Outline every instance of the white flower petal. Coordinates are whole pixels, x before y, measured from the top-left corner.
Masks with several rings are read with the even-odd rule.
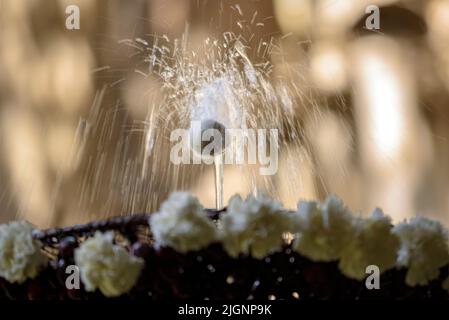
[[[217,239],[217,229],[214,224],[207,216],[199,201],[189,193],[185,192],[175,192],[163,203],[159,211],[151,216],[149,222],[156,246],[166,246],[171,247],[182,253],[199,250],[206,247]]]
[[[33,229],[32,225],[24,221],[14,221],[0,226],[0,276],[12,283],[22,283],[29,278],[33,278],[37,276],[42,267],[46,265],[47,259],[41,251],[41,242],[32,238],[32,233]]]
[[[409,286],[426,285],[432,280],[439,276],[439,269],[449,263],[449,253],[447,244],[448,240],[448,236],[447,231],[439,222],[421,217],[417,217],[406,223],[397,224],[392,231],[399,236],[401,242],[397,262],[397,267],[404,267],[408,268],[406,278],[406,282]]]
[[[295,226],[295,240],[293,245],[294,249],[303,255],[315,261],[330,261],[337,260],[340,256],[353,237],[355,230],[352,222],[353,216],[340,199],[334,196],[329,196],[322,205],[315,202],[299,202],[298,209],[294,216],[296,221]]]
[[[265,196],[255,197],[251,195],[244,200],[239,196],[232,197],[226,213],[221,216],[220,221],[223,232],[223,243],[224,247],[230,256],[237,257],[240,253],[249,254],[257,258],[262,258],[272,252],[279,250],[283,244],[282,234],[287,231],[289,227],[290,219],[280,203],[276,202]]]
[[[104,233],[96,232],[95,236],[87,240],[83,243],[75,251],[75,262],[80,270],[81,279],[87,291],[94,291],[98,288],[106,297],[114,297],[119,296],[131,290],[137,281],[144,263],[143,259],[134,256],[128,253],[123,247],[113,244],[113,232]]]
[[[380,209],[375,209],[371,216],[366,219],[357,219],[354,223],[356,229],[356,233],[353,239],[343,251],[339,264],[340,270],[347,276],[361,281],[366,275],[366,267],[370,265],[374,265],[378,267],[381,272],[395,266],[396,258],[400,243],[398,237],[392,233],[392,227],[391,219],[383,214]]]

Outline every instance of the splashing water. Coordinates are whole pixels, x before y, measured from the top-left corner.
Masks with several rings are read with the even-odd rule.
[[[292,123],[293,105],[293,99],[289,85],[285,79],[274,81],[271,77],[273,66],[269,59],[275,50],[279,50],[272,40],[268,43],[262,41],[258,43],[258,49],[251,60],[248,53],[253,51],[245,39],[232,33],[228,32],[223,34],[221,39],[206,39],[200,49],[193,51],[181,49],[175,44],[173,54],[169,64],[165,54],[156,59],[147,59],[159,67],[157,73],[163,81],[163,86],[168,98],[166,103],[162,106],[161,111],[162,118],[177,117],[176,122],[179,127],[189,127],[188,121],[211,119],[224,124],[226,128],[236,129],[259,128],[275,128],[279,130],[281,142],[285,143],[293,137],[300,137],[299,133]],[[257,194],[258,190],[270,193],[275,189],[272,177],[260,177],[246,165],[243,169],[245,175],[249,174],[253,192]],[[218,165],[216,160],[215,180],[216,184],[216,199],[222,198],[223,188],[223,179],[219,172],[223,172],[222,164]],[[229,148],[236,152],[236,157],[243,158],[245,148],[241,145],[249,142],[244,139],[236,139]],[[284,123],[291,124],[285,131]],[[149,56],[155,57],[153,50]]]
[[[154,211],[170,192],[179,189],[189,189],[189,185],[206,169],[202,166],[174,165],[169,159],[170,145],[168,141],[172,131],[179,128],[189,128],[191,121],[204,121],[210,119],[232,129],[261,128],[275,128],[279,130],[279,149],[288,144],[300,144],[301,130],[296,124],[293,115],[296,101],[310,100],[293,82],[284,78],[272,78],[273,67],[270,60],[275,53],[282,57],[282,50],[272,41],[247,40],[240,35],[227,32],[217,39],[208,38],[195,50],[190,49],[187,32],[179,39],[155,36],[149,40],[139,38],[120,41],[135,49],[145,64],[145,69],[135,69],[136,73],[146,77],[159,78],[162,85],[162,98],[149,107],[149,112],[144,124],[126,124],[126,120],[118,121],[121,110],[118,105],[112,112],[104,114],[98,107],[92,111],[87,123],[96,128],[89,133],[100,137],[95,156],[87,159],[87,169],[83,176],[80,203],[84,205],[103,199],[101,208],[95,210],[113,214],[117,212]],[[258,175],[253,166],[241,165],[242,177],[249,179],[249,186],[253,193],[264,192],[276,197],[275,177]],[[223,207],[223,153],[215,159],[215,191],[217,208]],[[295,152],[285,152],[293,169],[298,162]],[[245,151],[237,145],[247,143],[245,139],[233,141],[236,145],[232,146],[237,152]],[[117,126],[121,127],[119,137],[113,132]],[[113,145],[108,150],[105,145]],[[136,146],[142,148],[136,152]]]

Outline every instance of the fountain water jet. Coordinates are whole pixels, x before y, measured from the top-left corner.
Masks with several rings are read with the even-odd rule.
[[[223,175],[224,155],[226,147],[226,140],[222,139],[225,135],[226,127],[221,123],[212,119],[206,119],[201,122],[199,133],[195,132],[195,127],[191,125],[190,132],[190,148],[201,158],[208,157],[212,157],[213,159],[215,170],[215,191],[216,209],[219,210],[223,208]],[[198,134],[202,137],[207,133],[212,133],[211,138],[212,141],[206,141],[203,139],[194,139],[194,136]],[[209,154],[205,153],[207,148],[212,142],[212,147]]]
[[[177,130],[190,132],[192,120],[200,123],[199,136],[209,129],[215,129],[222,135],[228,129],[242,132],[260,130],[275,129],[279,131],[279,151],[285,146],[301,144],[302,129],[296,125],[293,114],[297,102],[310,97],[291,81],[300,70],[296,68],[289,68],[289,77],[278,77],[273,72],[272,56],[277,55],[282,58],[282,48],[276,46],[276,41],[258,40],[252,37],[248,39],[227,31],[220,38],[207,38],[201,47],[190,50],[186,34],[180,39],[172,39],[156,36],[153,42],[149,39],[147,44],[129,39],[129,44],[140,51],[148,69],[144,72],[160,80],[162,93],[159,101],[154,103],[145,122],[144,134],[142,148],[143,156],[142,161],[136,159],[142,183],[143,191],[137,189],[135,194],[144,193],[141,199],[145,199],[147,210],[158,207],[159,202],[167,193],[177,190],[189,190],[204,172],[205,168],[204,164],[214,164],[216,205],[221,208],[223,201],[223,166],[229,162],[225,159],[231,154],[242,161],[233,160],[231,171],[235,169],[241,172],[238,176],[242,188],[239,192],[265,193],[274,197],[279,197],[275,172],[269,176],[260,176],[260,162],[254,164],[246,158],[250,139],[244,134],[219,144],[209,135],[210,140],[199,139],[183,150],[190,150],[190,158],[193,154],[195,167],[183,162],[175,163],[169,158],[167,151],[175,140],[171,140],[171,134]],[[289,163],[294,166],[297,154],[290,154]],[[293,190],[297,181],[290,176],[288,182]],[[209,154],[203,155],[205,146],[209,147]],[[199,156],[208,158],[208,161],[198,161]],[[191,139],[187,135],[185,139],[188,144]],[[204,196],[209,191],[200,191]]]

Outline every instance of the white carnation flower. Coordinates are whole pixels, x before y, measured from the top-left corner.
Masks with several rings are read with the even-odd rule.
[[[340,257],[343,251],[352,239],[354,234],[353,217],[350,211],[346,208],[341,200],[334,196],[329,196],[322,205],[315,202],[300,202],[298,206],[298,210],[295,214],[295,240],[293,246],[295,250],[314,261],[322,261],[324,262],[336,260]]]
[[[262,258],[270,253],[280,249],[283,243],[282,234],[288,230],[290,220],[281,204],[265,196],[261,196],[255,197],[250,195],[244,200],[237,195],[231,198],[226,214],[222,215],[220,220],[223,232],[223,241],[224,247],[230,256],[235,257],[240,253],[249,254],[257,258]]]
[[[406,223],[399,224],[393,228],[393,232],[399,236],[401,243],[396,266],[409,268],[406,277],[406,282],[409,286],[426,285],[432,280],[439,276],[439,269],[444,266],[449,262],[449,254],[447,242],[448,238],[447,230],[438,222],[421,217],[417,217]]]
[[[196,251],[206,247],[217,239],[217,229],[213,222],[208,217],[198,200],[189,193],[185,192],[175,192],[163,203],[159,211],[151,216],[149,220],[150,227],[157,246],[166,246],[171,247],[182,253],[190,251]]]
[[[12,283],[22,283],[29,278],[33,278],[37,276],[42,267],[47,264],[47,259],[41,251],[41,242],[32,238],[33,226],[27,222],[21,221],[15,221],[7,224],[0,225],[0,276]]]
[[[395,264],[400,242],[398,237],[392,233],[392,225],[391,220],[387,215],[386,217],[380,209],[375,209],[371,216],[366,219],[357,218],[354,222],[356,233],[353,239],[343,251],[339,264],[340,270],[347,276],[361,281],[366,275],[366,267],[370,265],[376,265],[382,272],[390,268],[395,266]]]
[[[143,259],[133,256],[121,246],[113,244],[113,232],[104,233],[96,232],[95,236],[87,240],[83,243],[75,251],[75,262],[80,270],[81,279],[87,291],[94,291],[98,288],[106,297],[114,297],[119,296],[131,290],[137,281],[144,263]]]

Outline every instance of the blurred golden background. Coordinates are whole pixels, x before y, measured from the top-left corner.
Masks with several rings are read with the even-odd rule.
[[[170,192],[177,189],[188,189],[198,195],[205,206],[214,207],[213,169],[208,167],[192,168],[181,174],[174,169],[161,170],[165,159],[161,156],[148,161],[144,178],[137,174],[142,168],[142,148],[153,113],[164,100],[162,82],[156,77],[138,71],[146,68],[145,55],[126,43],[126,39],[145,39],[152,45],[156,35],[169,39],[181,38],[187,30],[190,48],[199,50],[206,37],[218,37],[228,31],[269,42],[272,37],[283,55],[274,54],[268,58],[273,65],[271,78],[291,78],[295,94],[286,94],[285,104],[290,110],[289,125],[298,128],[300,143],[292,143],[281,151],[278,175],[270,178],[269,188],[260,187],[293,209],[299,199],[322,198],[329,193],[336,193],[356,212],[366,215],[377,205],[397,221],[418,214],[449,222],[449,0],[257,0],[234,1],[221,0],[0,0],[0,223],[20,216],[41,227],[65,225],[102,217],[144,211],[154,211]],[[253,192],[258,178],[242,175],[239,169],[228,166],[225,170],[225,202],[232,194]],[[366,8],[373,3],[380,7],[380,30],[365,30]],[[79,30],[68,30],[65,26],[67,5],[79,5],[81,22]],[[161,144],[152,151],[162,155],[168,146]]]

